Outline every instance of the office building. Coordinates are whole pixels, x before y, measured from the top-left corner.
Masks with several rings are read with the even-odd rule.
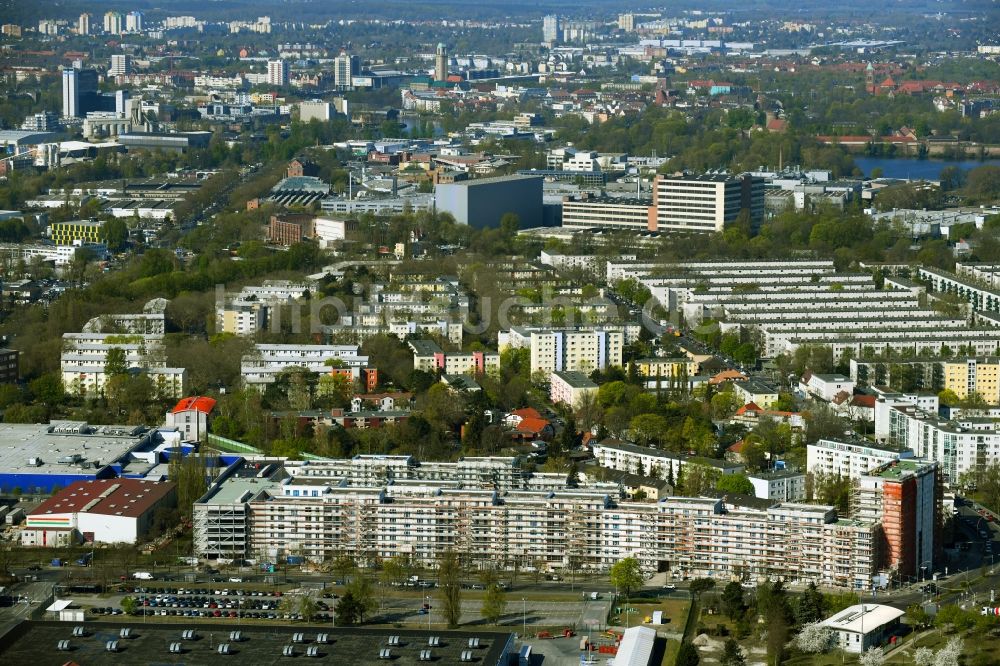
[[[552,45],[560,41],[560,18],[556,15],[547,15],[543,17],[542,36],[542,41],[548,45]]]
[[[103,29],[105,34],[117,35],[123,33],[123,18],[121,14],[117,12],[110,11],[105,13],[103,20]]]
[[[122,76],[132,74],[132,59],[130,55],[126,54],[113,54],[111,57],[111,62],[109,72],[109,76]]]
[[[62,71],[62,81],[63,117],[76,117],[80,116],[79,107],[79,70],[72,68],[64,68]]]
[[[131,33],[139,33],[143,31],[143,13],[136,11],[131,11],[125,17],[125,31]]]
[[[315,120],[322,122],[327,122],[331,120],[335,113],[335,109],[331,103],[318,100],[304,101],[299,103],[299,118],[301,122],[306,123]]]
[[[720,175],[682,176],[678,177],[658,175],[654,182],[656,217],[656,230],[662,231],[673,230],[677,231],[720,232],[728,225],[737,221],[742,211],[747,211],[750,225],[755,228],[762,221],[764,212],[764,179],[748,175],[738,176]]]
[[[278,58],[277,60],[269,60],[267,63],[267,84],[278,87],[287,86],[289,82],[289,67],[287,62]]]
[[[355,55],[349,54],[345,51],[341,51],[339,55],[334,59],[334,85],[339,90],[348,90],[352,88],[352,77],[360,73],[360,58]]]
[[[435,64],[434,77],[436,81],[443,81],[447,80],[448,72],[448,54],[447,47],[444,43],[439,43],[436,48],[435,55]]]
[[[656,210],[651,201],[630,198],[608,197],[587,197],[585,198],[566,198],[562,203],[562,224],[563,228],[584,229],[609,229],[639,231],[656,230]]]
[[[154,515],[158,509],[169,509],[177,504],[176,483],[150,481],[127,478],[89,480],[73,483],[45,501],[27,515],[21,534],[21,543],[25,546],[63,546],[66,532],[74,536],[67,540],[73,545],[82,541],[110,544],[123,543],[134,544],[146,536],[154,525]]]
[[[48,226],[48,235],[57,245],[72,245],[77,241],[89,243],[98,243],[102,241],[104,223],[100,221],[84,221],[78,220],[76,221],[53,223]]]
[[[106,110],[113,109],[113,97],[101,95],[98,91],[98,76],[96,71],[92,69],[79,69],[75,67],[62,69],[63,117],[84,117],[88,112]]]
[[[14,349],[0,348],[0,384],[11,384],[16,383],[19,379],[19,351]]]
[[[77,26],[77,33],[80,35],[89,35],[91,30],[90,23],[90,14],[84,13],[79,16]]]
[[[450,213],[458,223],[478,228],[499,228],[501,219],[509,212],[517,215],[521,229],[543,226],[543,202],[542,197],[543,177],[514,175],[437,184],[435,191],[435,200],[437,211]]]

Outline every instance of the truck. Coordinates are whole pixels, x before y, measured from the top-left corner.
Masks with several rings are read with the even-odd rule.
[[[153,580],[153,575],[149,572],[143,572],[133,572],[133,578],[137,580]]]
[[[4,519],[6,525],[16,525],[21,523],[25,516],[25,511],[21,508],[15,508],[8,512]]]

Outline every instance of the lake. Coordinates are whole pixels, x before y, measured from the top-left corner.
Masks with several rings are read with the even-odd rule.
[[[1000,160],[994,159],[982,161],[974,160],[955,161],[934,159],[895,158],[855,157],[854,162],[863,171],[866,176],[870,176],[872,169],[881,167],[885,178],[938,180],[941,170],[948,166],[955,166],[966,171],[985,165],[993,165],[1000,166]]]

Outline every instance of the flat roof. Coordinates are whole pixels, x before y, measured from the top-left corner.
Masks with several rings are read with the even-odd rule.
[[[357,666],[373,666],[391,663],[397,666],[418,666],[421,650],[429,649],[437,664],[458,664],[462,650],[468,649],[469,638],[479,638],[479,647],[473,650],[476,665],[497,666],[506,663],[506,655],[514,644],[512,633],[495,631],[449,631],[438,629],[375,629],[351,627],[332,627],[327,623],[284,625],[271,624],[202,622],[193,621],[171,624],[159,624],[132,618],[133,637],[121,643],[122,653],[107,652],[105,644],[110,637],[117,638],[120,628],[130,624],[95,622],[86,622],[88,636],[70,638],[71,626],[58,621],[30,621],[22,623],[10,633],[0,656],[0,660],[13,664],[61,664],[72,661],[95,666],[117,666],[122,663],[173,663],[206,664],[232,659],[245,664],[270,664],[284,662],[283,649],[290,644],[293,633],[304,633],[307,643],[295,646],[295,653],[304,659],[307,646],[317,646],[324,662]],[[231,644],[230,657],[219,657],[215,649],[235,630],[241,631],[243,641]],[[388,647],[389,636],[399,636],[399,645],[390,648],[393,658],[390,663],[379,658],[380,650]],[[55,651],[57,641],[69,639],[74,651],[68,654]],[[193,628],[202,640],[181,641],[181,631]],[[168,654],[168,645],[173,642],[182,642],[185,652],[181,655]],[[320,645],[315,642],[318,633],[328,634],[329,643]],[[441,645],[428,648],[428,638],[438,636]]]
[[[834,630],[862,634],[867,634],[877,631],[883,626],[903,616],[906,612],[891,606],[876,604],[860,604],[851,606],[830,618],[823,620],[821,624]]]
[[[576,371],[555,371],[552,373],[573,388],[597,388],[597,384],[592,381],[585,373]]]
[[[176,488],[176,484],[172,482],[160,482],[123,478],[81,481],[70,485],[41,504],[28,515],[28,522],[52,514],[86,513],[91,514],[130,517],[139,517],[156,506]]]
[[[503,183],[530,180],[536,180],[540,183],[545,179],[540,175],[528,175],[516,174],[514,175],[500,176],[459,181],[439,185],[439,187],[465,187]]]
[[[119,460],[133,450],[150,441],[155,434],[143,426],[92,426],[83,422],[53,421],[49,424],[0,424],[0,468],[3,474],[59,475],[80,473],[79,465],[87,463],[94,472],[93,463],[97,462],[103,467]],[[76,455],[80,456],[79,460],[71,462],[67,457]],[[28,464],[31,458],[39,459],[40,464]]]

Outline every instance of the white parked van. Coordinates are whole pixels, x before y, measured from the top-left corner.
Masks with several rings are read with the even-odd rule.
[[[133,572],[133,578],[139,580],[153,580],[153,575],[149,572]]]

